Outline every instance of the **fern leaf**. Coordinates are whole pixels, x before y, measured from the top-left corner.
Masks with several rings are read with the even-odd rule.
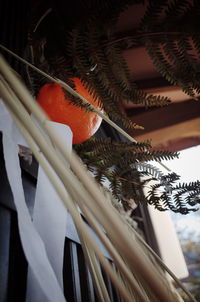
[[[152,29],[153,25],[154,25],[160,21],[160,17],[162,13],[166,6],[166,1],[164,0],[159,0],[157,1],[153,0],[155,1],[148,1],[148,5],[146,9],[145,13],[140,23],[140,30],[144,31],[148,31]]]
[[[152,41],[146,39],[145,46],[147,50],[147,51],[153,62],[155,67],[162,76],[170,83],[174,85],[176,85],[178,84],[177,80],[174,75],[172,68],[172,65],[170,64],[169,63],[163,55],[163,53],[159,45],[158,45]]]

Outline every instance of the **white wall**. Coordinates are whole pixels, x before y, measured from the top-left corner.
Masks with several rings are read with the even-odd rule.
[[[148,208],[152,223],[155,233],[158,244],[162,258],[164,262],[175,275],[179,278],[184,278],[188,276],[188,270],[186,264],[180,244],[176,232],[173,222],[170,216],[169,212],[161,212],[153,208],[153,206],[149,206]]]

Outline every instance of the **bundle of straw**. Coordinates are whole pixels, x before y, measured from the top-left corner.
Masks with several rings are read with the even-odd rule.
[[[123,301],[128,302],[134,301],[145,302],[173,302],[180,301],[180,298],[166,277],[165,271],[167,271],[189,297],[191,301],[196,301],[191,295],[148,246],[134,229],[126,221],[112,205],[107,199],[91,175],[82,164],[81,161],[74,152],[68,153],[60,140],[51,128],[49,129],[46,123],[49,119],[36,103],[26,88],[15,75],[2,57],[0,57],[0,95],[11,114],[20,131],[28,143],[35,157],[46,173],[61,199],[73,218],[82,246],[85,258],[91,273],[99,300],[109,302],[110,298],[105,285],[99,264],[100,263],[104,270],[108,275]],[[99,238],[113,259],[116,269],[110,264],[96,244],[86,226],[80,211]],[[35,123],[30,117],[30,111],[41,128],[38,128]],[[49,136],[51,143],[47,139],[45,133]],[[55,174],[59,177],[60,181],[56,179]],[[60,180],[65,187],[61,186]],[[70,162],[70,169],[67,167]]]

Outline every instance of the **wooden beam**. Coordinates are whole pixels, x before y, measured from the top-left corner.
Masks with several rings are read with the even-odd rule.
[[[181,139],[194,137],[199,138],[200,136],[200,117],[199,117],[195,119],[188,120],[184,122],[166,127],[161,128],[147,133],[136,136],[137,135],[133,136],[138,140],[136,141],[143,141],[147,139],[151,139],[153,148],[159,146],[157,145],[162,145],[168,142],[169,141],[177,141]],[[190,147],[182,145],[182,148]],[[197,145],[199,141],[200,140],[197,140]],[[177,149],[176,147],[172,149]],[[172,147],[172,142],[171,145]]]
[[[189,148],[199,145],[200,145],[200,136],[191,136],[189,137],[184,137],[171,140],[166,141],[156,146],[154,149],[163,150],[167,150],[172,151],[170,150],[177,151],[178,151]]]
[[[140,108],[139,110],[135,108],[127,109],[126,112],[129,118],[134,122],[141,125],[146,129],[143,130],[132,130],[128,132],[134,137],[143,136],[148,133],[164,128],[174,125],[182,123],[186,121],[192,120],[200,116],[200,102],[192,100],[188,101],[170,104],[169,106],[159,108],[155,108],[146,110]]]

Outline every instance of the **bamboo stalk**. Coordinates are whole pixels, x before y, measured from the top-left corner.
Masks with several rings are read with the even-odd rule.
[[[70,159],[71,167],[73,163],[73,169],[88,190],[91,196],[95,199],[96,203],[96,209],[92,208],[91,210],[95,216],[96,210],[100,211],[98,214],[98,218],[103,224],[109,237],[112,241],[118,248],[118,249],[123,251],[123,255],[131,268],[135,269],[140,272],[143,278],[148,281],[150,285],[158,296],[164,301],[173,301],[170,297],[169,299],[168,291],[158,279],[155,270],[150,263],[149,259],[143,254],[142,250],[137,247],[132,245],[129,238],[126,233],[127,230],[121,221],[117,221],[114,212],[110,211],[111,209],[102,202],[103,198],[100,191],[97,190],[96,184],[92,178],[89,178],[88,174],[85,169],[81,167],[73,155]],[[16,82],[14,86],[13,79],[9,78],[7,72],[3,75],[8,77],[7,80],[11,82],[11,84],[22,98],[24,103],[31,100],[25,100],[25,95],[23,94],[24,88],[23,86],[18,87]],[[61,177],[66,185],[66,179],[62,169],[57,162],[56,159],[52,160],[52,153],[50,156],[48,151],[48,155],[47,157],[50,162],[53,160],[56,164],[55,164],[60,172]],[[55,142],[57,141],[61,151],[62,151],[62,147],[59,142],[57,138],[50,134],[50,135]],[[91,206],[91,200],[88,200],[87,206]],[[110,230],[110,223],[112,226],[112,230]],[[144,257],[145,261],[141,258]],[[133,263],[133,257],[134,259],[134,266]],[[64,151],[62,155],[65,155]],[[43,122],[44,124],[44,117]]]

